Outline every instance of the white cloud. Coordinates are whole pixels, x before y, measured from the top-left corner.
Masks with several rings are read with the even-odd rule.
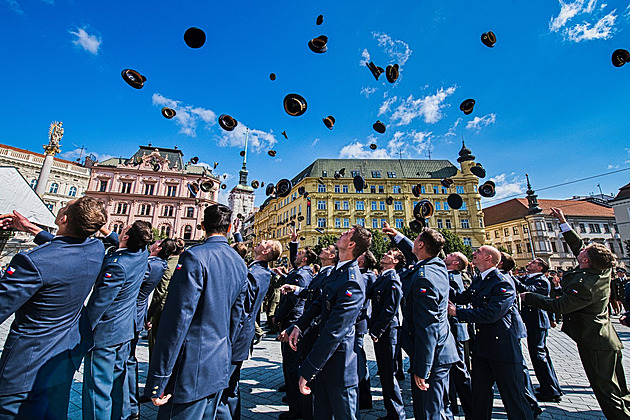
[[[383,103],[379,109],[378,114],[378,116],[384,115],[385,113],[389,112],[392,104],[398,99],[397,96],[392,96],[394,97],[388,98],[383,102]]]
[[[607,169],[618,169],[619,167],[619,165],[617,165],[609,164],[608,166],[607,164]]]
[[[101,162],[115,156],[108,154],[102,154],[94,152],[87,151],[86,149],[81,150],[80,148],[75,148],[77,149],[67,151],[60,154],[59,157],[66,160],[75,161],[80,157],[82,161],[87,156],[91,155],[95,156],[98,161]]]
[[[361,66],[365,66],[369,61],[370,63],[370,55],[366,47],[361,54],[362,59],[360,60],[359,65]]]
[[[596,22],[593,26],[588,22],[581,24],[577,24],[573,27],[567,29],[566,34],[567,39],[574,42],[580,42],[585,40],[602,39],[609,39],[614,31],[614,25],[616,20],[615,9],[613,11]]]
[[[430,124],[438,122],[443,116],[442,109],[445,107],[444,100],[455,92],[457,86],[452,86],[446,89],[441,88],[433,95],[428,95],[420,99],[416,99],[411,95],[400,104],[392,115],[390,120],[397,125],[409,125],[416,117],[423,117],[425,122]]]
[[[460,118],[458,118],[448,130],[447,133],[445,133],[444,137],[449,137],[454,136],[456,135],[455,130],[456,132],[456,129],[462,120],[461,116]]]
[[[401,40],[396,40],[392,39],[390,35],[384,33],[372,32],[373,37],[377,40],[379,46],[383,48],[390,58],[395,59],[399,65],[399,66],[403,66],[410,57],[413,51],[410,49],[408,44]]]
[[[272,149],[277,142],[277,140],[273,134],[261,130],[253,129],[249,129],[248,135],[246,132],[248,127],[239,121],[239,123],[236,128],[230,132],[222,130],[222,134],[218,141],[218,145],[222,147],[227,147],[225,146],[244,148],[246,136],[248,136],[248,149],[256,153],[266,152]]]
[[[608,4],[603,3],[597,8],[597,0],[577,0],[569,3],[559,0],[560,6],[560,11],[558,16],[551,18],[549,25],[550,32],[561,33],[564,39],[575,43],[587,40],[600,39],[609,39],[615,31],[616,14],[616,8],[602,17]],[[579,15],[583,22],[569,26],[569,22]]]
[[[364,144],[358,141],[354,142],[345,146],[341,149],[339,154],[339,158],[358,159],[387,159],[391,158],[388,151],[384,149],[371,150],[369,147],[369,144]]]
[[[526,185],[525,179],[519,177],[512,173],[508,175],[504,173],[491,178],[490,178],[496,185],[496,195],[490,199],[482,198],[482,201],[490,200],[492,202],[498,201],[506,197],[519,196],[525,193]]]
[[[318,144],[320,140],[319,138],[315,138],[311,144],[311,146],[314,146]]]
[[[360,92],[362,94],[367,98],[377,90],[376,88],[372,87],[363,87]]]
[[[373,143],[377,144],[376,136],[370,135],[364,142],[357,140],[344,146],[339,153],[339,158],[372,159],[391,159],[401,157],[411,157],[421,155],[431,147],[432,132],[425,132],[414,130],[406,132],[396,131],[386,145],[373,150],[368,147]]]
[[[20,5],[16,0],[3,0],[3,1],[10,10],[18,14],[23,15],[25,14]]]
[[[431,145],[430,141],[432,134],[431,132],[419,132],[414,130],[409,134],[413,140],[414,147],[417,153],[422,154],[428,150],[430,150]]]
[[[177,112],[174,118],[175,123],[180,127],[180,133],[193,137],[197,136],[196,131],[200,120],[205,123],[207,129],[216,124],[216,115],[213,111],[202,108],[189,105],[185,105],[180,101],[167,98],[158,93],[154,93],[152,97],[152,101],[154,105],[172,108]]]
[[[487,126],[496,122],[496,114],[491,113],[481,117],[476,117],[472,120],[467,122],[466,129],[472,129],[479,130],[483,127]]]
[[[74,34],[77,38],[72,41],[73,44],[82,48],[86,51],[94,55],[98,55],[99,48],[102,42],[101,38],[100,38],[95,35],[91,35],[86,32],[85,28],[77,28],[77,31],[69,31],[73,36]]]

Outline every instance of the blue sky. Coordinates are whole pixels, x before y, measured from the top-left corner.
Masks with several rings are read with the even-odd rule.
[[[97,156],[130,156],[142,144],[179,148],[206,163],[221,162],[217,169],[228,175],[228,188],[237,183],[245,126],[250,130],[249,178],[269,182],[293,176],[317,158],[364,157],[428,158],[456,160],[463,138],[498,186],[498,198],[525,191],[525,173],[529,173],[535,189],[630,167],[629,115],[630,65],[613,68],[610,55],[617,48],[630,49],[630,10],[628,1],[570,1],[518,2],[514,1],[280,2],[168,2],[157,0],[149,3],[0,0],[3,65],[0,69],[2,143],[41,152],[51,120],[64,121],[63,158],[76,159],[80,145]],[[630,170],[541,192],[539,198],[563,198],[595,192],[614,193],[630,180]],[[383,68],[397,62],[401,68],[399,81],[390,85],[383,74],[377,82],[364,64],[367,57]],[[286,93],[299,93],[309,102],[305,115],[293,118],[283,111],[282,101]],[[203,29],[208,37],[204,47],[194,50],[185,46],[183,32],[192,25]],[[148,77],[143,89],[135,90],[122,81],[120,71],[132,67]],[[306,47],[309,39],[323,34],[329,37],[327,53],[315,54]],[[225,112],[240,121],[237,129],[229,134],[220,128],[216,118]],[[480,42],[481,33],[492,30],[499,40],[492,50]],[[467,97],[477,100],[473,114],[465,116],[458,106]],[[161,116],[160,109],[169,104],[179,113],[172,121]],[[388,131],[380,135],[371,128],[377,118],[385,123]],[[332,114],[337,121],[332,132],[321,121]],[[322,26],[314,25],[318,14],[325,16]],[[278,151],[275,159],[266,155],[269,148]],[[379,147],[373,152],[367,146],[374,141]],[[255,203],[265,200],[261,190]],[[278,80],[268,79],[272,71]]]

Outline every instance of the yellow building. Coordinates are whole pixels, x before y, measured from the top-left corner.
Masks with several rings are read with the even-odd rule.
[[[266,239],[278,239],[286,248],[290,238],[289,228],[294,221],[300,236],[306,238],[300,242],[302,246],[314,246],[323,234],[339,235],[353,225],[358,224],[370,228],[380,228],[385,221],[397,228],[407,225],[413,218],[413,209],[416,203],[422,199],[429,199],[435,205],[435,213],[429,220],[429,227],[449,229],[462,238],[464,242],[476,248],[484,244],[485,236],[477,177],[469,171],[475,163],[470,150],[463,146],[459,156],[460,170],[447,160],[377,159],[318,159],[302,171],[291,180],[293,187],[288,197],[267,198],[256,214],[254,224],[255,241]],[[450,193],[457,193],[463,197],[464,205],[458,210],[449,209],[447,198]],[[369,186],[362,191],[356,191],[353,185],[353,178],[357,175],[363,176]],[[420,184],[422,192],[420,199],[412,195],[412,186]],[[443,187],[440,182],[444,178],[451,178],[454,182],[450,188]],[[305,197],[297,192],[302,186],[309,194]],[[345,175],[335,179],[334,174],[344,169]]]

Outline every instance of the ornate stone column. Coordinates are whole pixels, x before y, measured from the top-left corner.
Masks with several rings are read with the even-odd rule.
[[[52,122],[49,131],[49,142],[47,145],[43,145],[45,152],[45,157],[43,165],[41,169],[37,183],[36,190],[35,190],[38,195],[43,198],[43,196],[46,191],[47,184],[54,160],[54,155],[60,152],[60,145],[59,143],[64,134],[63,123],[61,122]]]

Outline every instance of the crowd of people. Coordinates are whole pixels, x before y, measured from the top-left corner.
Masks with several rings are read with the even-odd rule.
[[[471,261],[459,251],[444,255],[445,239],[438,231],[426,228],[410,239],[385,223],[381,231],[391,239],[391,248],[378,261],[371,251],[372,232],[358,225],[343,233],[334,245],[322,246],[318,256],[309,246],[300,249],[297,231],[291,230],[289,267],[275,266],[283,251],[279,241],[261,240],[249,259],[228,207],[221,205],[206,206],[202,224],[206,240],[187,248],[181,239],[153,240],[151,225],[138,220],[117,234],[104,228],[107,218],[102,202],[85,197],[70,201],[57,215],[55,237],[16,212],[0,216],[1,228],[31,232],[38,247],[15,255],[0,278],[0,323],[15,315],[0,358],[0,419],[66,419],[73,376],[83,362],[82,414],[84,419],[138,419],[140,403],[150,402],[159,407],[157,419],[238,419],[241,415],[240,371],[255,346],[265,335],[259,325],[262,309],[281,343],[282,365],[288,410],[279,414],[282,419],[359,419],[361,409],[372,407],[371,383],[365,350],[368,340],[373,343],[386,413],[382,419],[406,419],[400,381],[404,380],[403,351],[408,357],[414,418],[442,420],[462,411],[467,420],[491,419],[495,383],[510,419],[536,419],[542,412],[538,402],[560,402],[563,392],[547,348],[548,330],[562,321],[562,331],[576,342],[585,373],[606,418],[630,419],[630,398],[621,361],[622,345],[611,323],[609,304],[620,314],[618,283],[626,284],[623,268],[614,282],[615,256],[601,243],[585,244],[569,226],[561,210],[551,209],[579,264],[572,270],[555,273],[544,259],[534,258],[519,277],[512,256],[486,244],[473,252]],[[150,362],[144,391],[140,393],[135,351],[143,328],[149,331]],[[521,346],[526,337],[532,366],[540,386],[534,390]],[[227,241],[233,232],[235,244]]]

